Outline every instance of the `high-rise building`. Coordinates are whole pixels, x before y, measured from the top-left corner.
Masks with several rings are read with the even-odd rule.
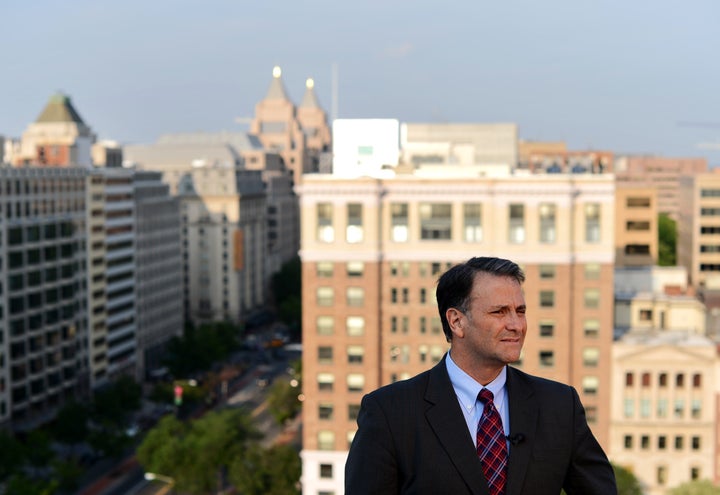
[[[708,171],[707,159],[701,158],[685,158],[646,156],[621,156],[616,159],[614,164],[617,183],[626,183],[647,187],[648,181],[657,189],[658,213],[665,213],[675,220],[679,220],[679,198],[680,180],[682,176],[700,174]]]
[[[66,401],[86,396],[89,382],[86,311],[86,228],[86,171],[79,169],[18,168],[2,167],[0,171],[0,300],[0,423],[17,430],[33,428],[49,420]]]
[[[168,186],[161,182],[161,172],[135,171],[133,178],[136,222],[136,264],[137,270],[135,287],[137,303],[137,360],[136,377],[142,381],[149,377],[152,372],[160,370],[167,344],[172,337],[181,336],[183,331],[183,263],[181,253],[180,211],[178,199],[169,195]]]
[[[477,166],[422,167],[390,176],[346,178],[329,175],[305,175],[298,189],[301,199],[301,249],[303,292],[303,481],[303,494],[342,493],[345,456],[357,426],[355,422],[363,394],[385,384],[413,376],[438,362],[448,347],[441,329],[434,293],[437,277],[454,263],[482,255],[506,257],[521,264],[527,275],[524,291],[528,307],[528,333],[519,368],[570,384],[579,390],[592,430],[605,447],[608,441],[612,330],[615,197],[613,176],[605,174],[573,174],[482,176]]]
[[[616,266],[646,266],[658,264],[658,228],[657,191],[653,186],[642,187],[638,184],[616,183],[616,195],[615,242],[616,246],[615,261]]]

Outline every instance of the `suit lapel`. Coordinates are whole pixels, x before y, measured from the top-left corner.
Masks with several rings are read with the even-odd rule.
[[[522,373],[508,366],[507,380],[506,384],[510,419],[510,436],[523,435],[522,441],[510,446],[510,454],[508,464],[508,479],[506,487],[506,495],[520,495],[525,476],[530,462],[537,421],[539,406],[533,390],[523,378]]]
[[[425,398],[431,405],[426,412],[426,417],[432,429],[458,471],[472,493],[478,495],[488,495],[487,487],[477,455],[470,438],[464,418],[446,369],[445,359],[444,359],[430,371]]]

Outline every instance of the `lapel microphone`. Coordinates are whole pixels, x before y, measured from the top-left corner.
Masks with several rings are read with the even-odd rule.
[[[525,440],[525,436],[521,433],[516,433],[518,434],[510,435],[506,436],[506,438],[511,444],[511,445],[515,446],[519,444]]]

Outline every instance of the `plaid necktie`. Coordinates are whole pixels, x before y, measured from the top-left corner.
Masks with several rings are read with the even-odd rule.
[[[477,451],[488,486],[490,495],[503,495],[505,490],[506,470],[508,455],[506,440],[500,416],[494,405],[492,392],[487,389],[482,389],[478,395],[478,399],[484,404],[484,410],[478,426],[477,435]]]

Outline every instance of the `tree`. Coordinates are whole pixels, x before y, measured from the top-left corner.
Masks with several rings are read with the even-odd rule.
[[[300,391],[297,385],[294,386],[286,380],[276,380],[271,387],[268,396],[268,409],[278,424],[283,424],[290,419],[296,416],[299,412],[301,408],[301,404],[298,398]]]
[[[19,470],[25,461],[25,450],[20,442],[13,436],[4,430],[0,430],[0,483],[8,479]]]
[[[88,426],[89,412],[87,406],[74,401],[69,401],[59,410],[51,429],[55,439],[60,442],[71,445],[82,442],[88,437]]]
[[[639,481],[631,471],[619,465],[613,464],[612,466],[615,474],[618,491],[618,495],[642,495],[643,493]]]
[[[164,361],[172,376],[179,379],[185,379],[193,376],[198,373],[209,370],[215,362],[224,360],[234,351],[239,348],[241,331],[238,326],[225,322],[215,322],[217,323],[204,324],[197,328],[191,325],[186,326],[183,336],[179,338],[175,337],[168,342],[168,353]]]
[[[225,409],[218,411],[213,411],[198,419],[185,423],[172,416],[165,416],[145,437],[136,452],[136,457],[145,470],[171,477],[176,481],[177,492],[192,494],[202,494],[216,490],[221,487],[223,473],[227,471],[234,459],[242,457],[250,444],[260,439],[262,435],[253,427],[251,417],[246,411],[239,409]]]
[[[295,495],[300,493],[298,485],[301,474],[301,462],[297,451],[289,445],[276,445],[264,450],[259,445],[254,445],[246,451],[244,456],[236,458],[231,465],[228,476],[230,481],[239,492],[248,495]]]
[[[278,309],[280,319],[289,326],[291,330],[299,330],[302,319],[302,313],[301,296],[302,284],[301,271],[302,265],[299,257],[296,257],[291,260],[283,264],[280,270],[272,276],[272,288],[275,304]]]
[[[696,480],[694,481],[686,482],[670,490],[668,495],[720,495],[720,487],[716,486],[709,480]]]
[[[658,217],[658,266],[675,266],[677,262],[676,252],[677,242],[677,233],[676,222],[665,213],[661,213]]]

